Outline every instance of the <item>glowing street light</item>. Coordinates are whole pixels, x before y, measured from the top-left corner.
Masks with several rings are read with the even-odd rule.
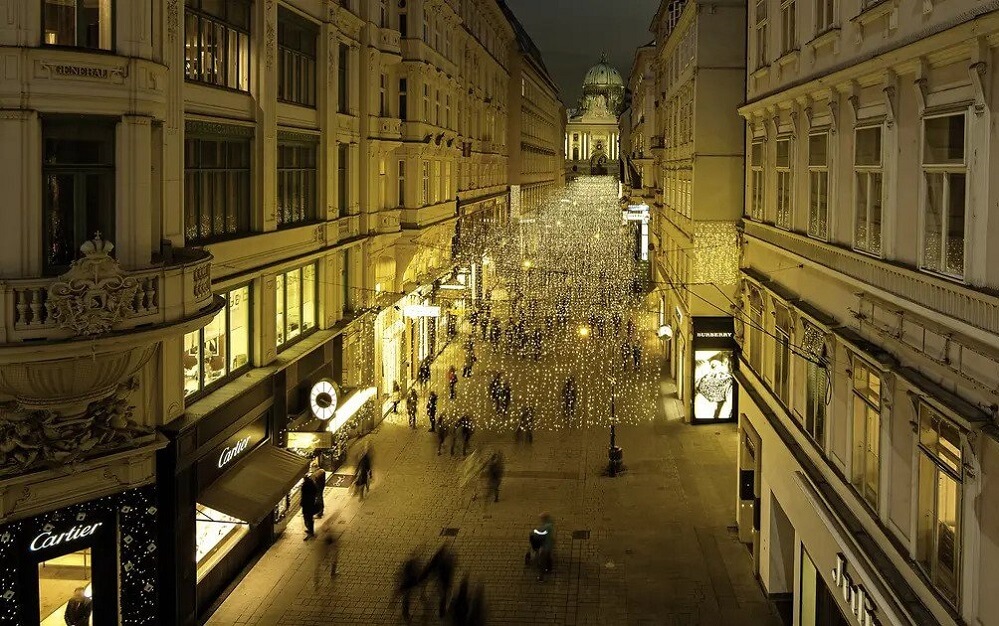
[[[577,330],[580,337],[585,338],[589,337],[591,331],[589,327],[585,325],[580,325]]]

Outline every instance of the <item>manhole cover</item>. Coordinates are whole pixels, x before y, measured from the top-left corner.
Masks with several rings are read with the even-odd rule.
[[[572,532],[572,540],[585,540],[589,539],[590,535],[590,530],[576,530]]]
[[[439,536],[448,537],[456,537],[459,531],[459,528],[443,528]]]

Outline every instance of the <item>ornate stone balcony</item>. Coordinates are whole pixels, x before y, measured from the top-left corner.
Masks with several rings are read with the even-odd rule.
[[[383,117],[369,117],[369,136],[375,139],[387,141],[401,141],[401,132],[402,122],[399,118]]]
[[[336,222],[338,231],[337,234],[337,241],[348,241],[356,238],[361,235],[360,216],[355,214],[341,217]]]
[[[389,28],[379,28],[378,33],[377,46],[380,51],[388,54],[401,56],[401,36],[399,31]]]

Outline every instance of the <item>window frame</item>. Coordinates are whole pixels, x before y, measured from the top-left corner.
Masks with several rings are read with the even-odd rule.
[[[831,134],[828,129],[809,132],[808,139],[808,205],[809,209],[807,233],[810,237],[825,241],[829,241],[829,231],[830,219],[829,210],[831,205],[830,172],[831,151],[833,144],[831,140]],[[822,209],[824,216],[821,222],[821,231],[814,227],[817,222],[816,213],[820,212],[816,206],[814,189],[817,181],[823,181],[824,187],[824,205]],[[820,165],[812,164],[812,140],[817,137],[825,137],[825,156],[824,163]]]
[[[795,146],[794,137],[788,134],[776,137],[776,153],[774,167],[776,178],[775,207],[775,224],[779,229],[792,230],[794,222],[794,184]],[[781,143],[786,143],[788,148],[787,155],[787,166],[781,166],[779,157]],[[782,189],[784,193],[784,200],[787,206],[782,206]]]
[[[278,353],[294,345],[319,330],[319,265],[317,260],[309,263],[280,272],[275,275],[275,346]],[[298,332],[293,338],[288,339],[288,276],[297,272],[299,280],[298,299],[298,305],[299,325]],[[313,268],[312,290],[313,322],[310,328],[304,328],[305,312],[305,269],[309,267]],[[277,322],[279,315],[282,320],[284,328],[280,330],[284,333],[280,335]],[[280,291],[283,297],[284,302],[277,302],[277,296]],[[278,341],[282,336],[284,341]],[[278,282],[282,283],[279,289]]]
[[[753,28],[755,36],[755,45],[753,51],[755,64],[757,69],[769,66],[768,43],[769,18],[767,4],[769,0],[756,0],[754,10],[754,15]]]
[[[882,491],[881,483],[883,464],[883,460],[881,428],[884,422],[884,375],[883,371],[855,352],[851,354],[852,364],[852,371],[850,375],[851,410],[850,431],[851,462],[850,483],[864,502],[874,510],[879,510],[879,501]],[[869,473],[869,458],[871,454],[871,444],[869,435],[873,432],[877,433],[877,449],[874,455],[877,461],[876,475],[873,482],[877,486],[874,492],[869,491],[869,486],[872,482]],[[861,368],[866,372],[867,387],[862,391],[857,388],[858,372]],[[869,383],[873,376],[878,379],[877,404],[872,400]],[[877,422],[877,430],[872,430],[870,421],[873,415]],[[865,411],[863,417],[857,414],[858,405],[863,405]],[[863,424],[862,432],[858,433],[858,423],[862,418]],[[858,437],[861,437],[861,445],[858,446]]]
[[[230,83],[228,74],[219,81],[209,80],[204,77],[215,73],[199,67],[199,71],[194,71],[188,65],[188,57],[185,51],[185,80],[215,88],[225,89],[242,93],[250,93],[253,86],[251,66],[253,41],[252,22],[252,0],[233,0],[222,5],[227,7],[227,15],[233,6],[243,5],[248,16],[245,26],[225,17],[217,16],[201,9],[201,0],[184,0],[184,18],[185,46],[189,47],[191,35],[189,31],[189,18],[194,18],[199,26],[197,34],[193,35],[197,44],[194,53],[194,59],[206,57],[204,40],[201,36],[203,24],[207,22],[218,28],[222,28],[225,35],[225,43],[221,46],[226,62],[223,66],[226,72],[231,70],[228,53],[233,47],[230,43],[230,38],[234,33],[237,38],[236,48],[239,48],[240,36],[245,37],[245,62],[238,53],[234,65],[237,74],[235,87]]]
[[[886,189],[884,183],[884,135],[883,124],[857,126],[854,131],[854,152],[853,165],[854,169],[852,203],[853,207],[852,236],[852,247],[856,251],[880,258],[883,254],[884,246],[884,209],[886,194]],[[879,149],[877,165],[863,164],[858,164],[859,135],[863,132],[877,129]],[[878,238],[878,245],[876,251],[870,244],[871,239],[872,209],[871,202],[874,197],[871,192],[871,183],[875,176],[880,180],[880,187],[879,218],[880,228]],[[866,180],[865,206],[866,235],[867,245],[861,245],[858,238],[859,208],[861,186],[860,181],[862,177]]]
[[[282,139],[279,135],[276,148],[278,152],[276,161],[277,171],[275,184],[277,197],[275,204],[278,228],[291,228],[320,221],[318,184],[319,164],[319,149],[318,136],[314,142],[298,139]],[[287,189],[285,179],[309,179],[311,174],[311,197],[303,199],[304,209],[301,219],[282,220],[282,188]],[[300,164],[290,165],[282,162],[283,154],[282,148],[292,149],[297,152],[303,150],[311,151],[312,157],[312,168]],[[300,154],[295,160],[301,160]]]
[[[750,218],[755,220],[762,221],[765,215],[765,174],[766,152],[766,140],[762,139],[752,139],[750,146]],[[759,164],[755,163],[755,149],[759,147]]]
[[[278,30],[277,39],[278,55],[277,102],[313,108],[317,108],[318,71],[319,25],[282,6],[278,6]],[[313,45],[313,52],[290,46],[287,42],[283,42],[283,35],[290,34],[289,30],[303,38],[311,34]],[[297,81],[292,77],[287,77],[285,65],[287,60],[299,62]],[[307,74],[311,66],[311,81],[302,82],[302,78]],[[289,89],[295,93],[288,94]]]
[[[816,0],[815,5],[815,32],[816,36],[820,35],[837,27],[837,22],[836,18],[837,10],[837,0]]]
[[[228,134],[192,131],[189,128],[185,134],[184,159],[184,199],[185,241],[199,245],[240,238],[252,234],[253,230],[254,204],[252,192],[254,171],[253,156],[254,141],[253,130],[240,127],[229,127],[239,131]],[[192,194],[196,195],[197,215],[193,216],[200,234],[200,227],[203,222],[203,210],[205,204],[203,184],[212,173],[223,174],[227,190],[239,188],[246,194],[244,206],[235,205],[237,210],[236,217],[238,223],[234,231],[230,232],[224,225],[222,234],[212,229],[212,233],[206,236],[188,236],[188,223],[190,218],[188,202]],[[200,164],[203,142],[213,142],[222,146],[216,148],[220,153],[224,152],[227,165],[209,168]],[[229,146],[239,144],[246,152],[246,167],[232,167],[227,162],[232,153]],[[201,142],[193,153],[198,155],[199,163],[197,167],[190,166],[187,160],[189,141]],[[234,176],[242,173],[245,179],[234,188],[228,176]],[[195,187],[189,191],[189,177],[198,173],[198,178],[194,181]]]
[[[350,47],[347,43],[337,40],[337,114],[350,115],[350,83],[351,79],[350,62]]]
[[[789,309],[781,305],[774,306],[774,352],[773,375],[773,393],[786,409],[791,405],[791,360],[792,352],[791,347],[794,343],[794,323]],[[781,323],[782,317],[786,322],[786,326]]]
[[[107,0],[110,5],[109,13],[110,17],[109,34],[109,47],[94,47],[76,44],[52,43],[46,43],[46,0],[42,0],[41,4],[39,22],[40,20],[41,47],[48,48],[78,50],[84,50],[97,53],[114,53],[116,49],[117,22],[116,17],[116,7],[118,0]],[[80,11],[79,6],[85,0],[74,0],[74,8],[77,12],[75,23],[74,36],[78,42],[83,23],[79,16]]]
[[[337,203],[338,217],[344,217],[350,215],[350,143],[337,142]]]
[[[797,0],[780,0],[781,34],[782,55],[786,55],[798,50],[798,43],[796,11]]]
[[[969,129],[967,110],[941,112],[930,115],[924,115],[921,120],[920,145],[920,192],[919,231],[920,235],[919,258],[919,267],[921,271],[959,281],[964,281],[967,271],[969,237],[968,233],[970,174],[968,153],[969,143],[968,139]],[[964,121],[964,132],[961,163],[926,163],[926,121],[947,117],[962,117]],[[948,272],[946,255],[949,239],[948,229],[950,217],[951,175],[960,175],[964,177],[964,210],[962,240],[962,267],[960,273]],[[944,267],[933,268],[927,266],[926,253],[926,231],[927,211],[929,207],[929,176],[943,176],[944,186],[942,193],[942,208],[944,212],[940,217],[941,227],[940,257],[936,262]]]
[[[229,383],[254,367],[253,362],[254,317],[253,312],[253,297],[254,293],[252,281],[228,287],[225,291],[224,295],[226,302],[221,312],[225,311],[225,339],[227,352],[225,356],[226,374],[205,386],[205,374],[204,361],[205,347],[204,326],[184,336],[183,353],[187,353],[187,336],[197,332],[199,339],[198,348],[199,388],[190,394],[184,393],[184,399],[185,405],[195,402]],[[232,332],[231,317],[230,294],[243,288],[247,289],[247,353],[248,357],[246,363],[235,369],[231,369],[231,357],[229,353],[229,348],[232,344],[231,337]]]

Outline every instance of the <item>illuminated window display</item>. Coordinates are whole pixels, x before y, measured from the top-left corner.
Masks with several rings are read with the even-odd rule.
[[[317,264],[312,264],[277,275],[276,280],[276,345],[282,347],[316,329],[317,308],[316,285]]]
[[[81,617],[89,614],[88,623],[93,624],[92,605],[92,559],[90,547],[75,552],[48,559],[38,564],[39,592],[39,603],[41,626],[64,626],[66,615]]]
[[[196,508],[197,512],[196,533],[196,559],[198,566],[198,576],[199,580],[218,563],[237,542],[248,533],[248,524],[235,518],[200,504]]]
[[[183,362],[185,373],[185,397],[189,397],[218,386],[250,367],[250,288],[248,284],[225,293],[226,305],[207,326],[200,330],[185,335]]]
[[[736,363],[733,318],[694,318],[693,372],[692,383],[692,422],[712,422],[732,420],[736,418],[736,391],[734,373]]]

